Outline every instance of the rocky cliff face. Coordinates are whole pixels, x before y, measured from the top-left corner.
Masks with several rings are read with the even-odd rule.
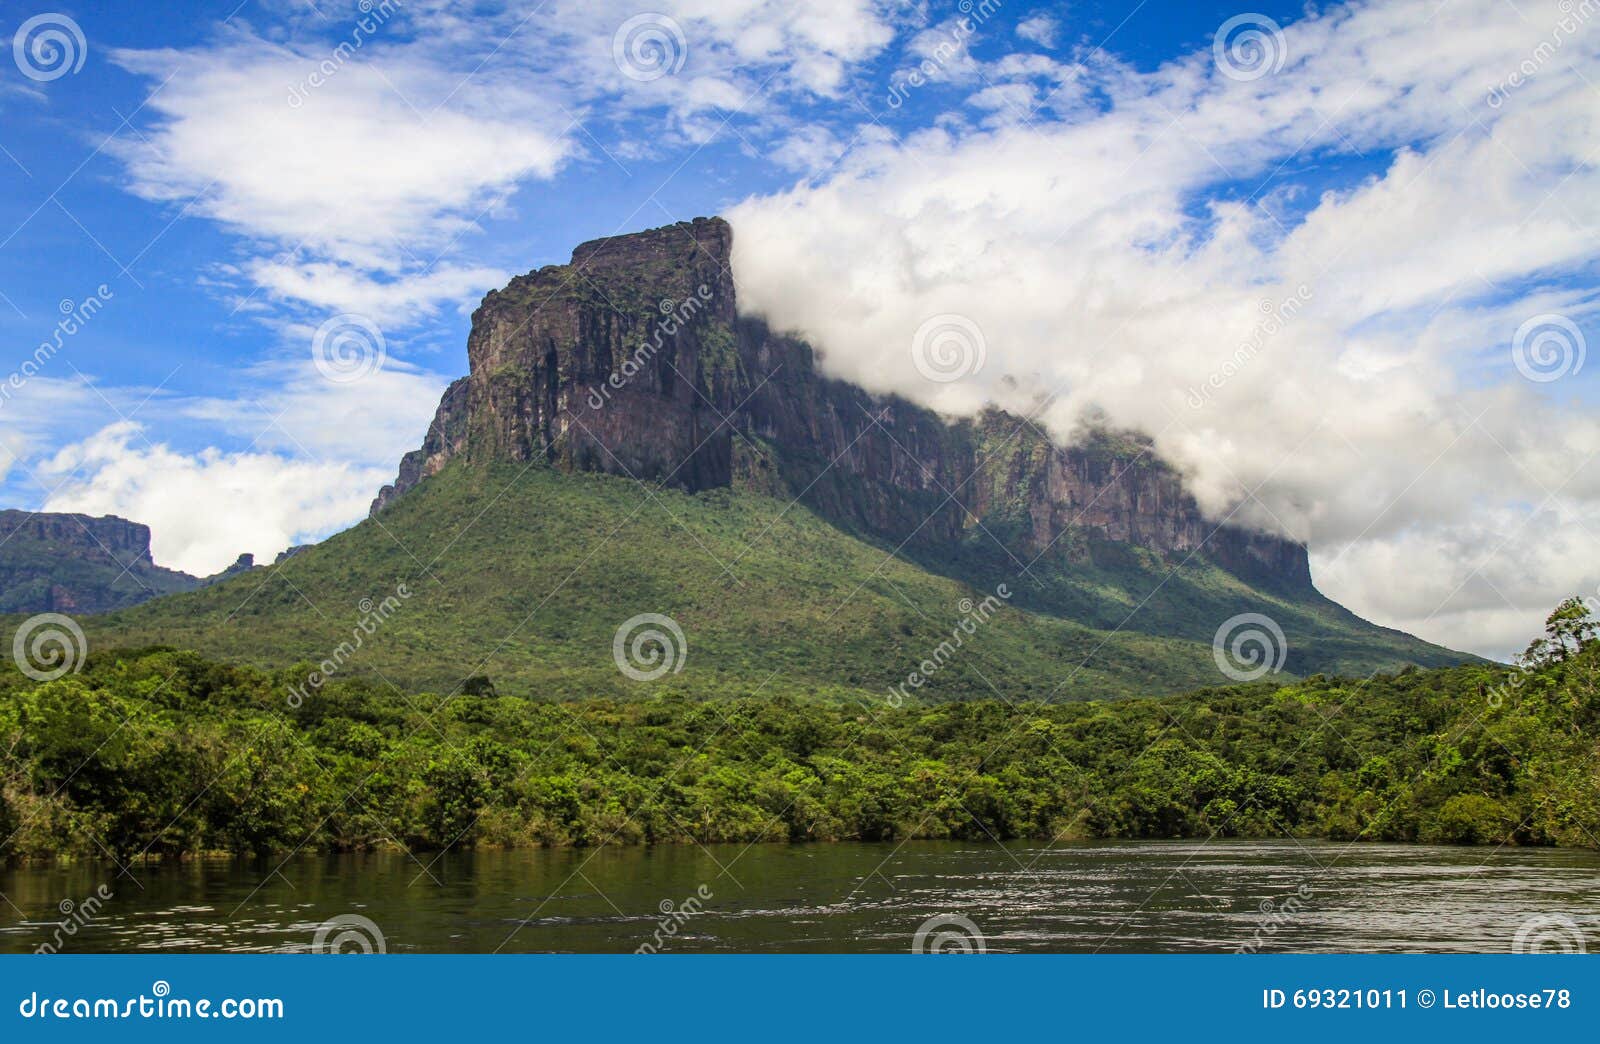
[[[94,517],[80,514],[56,513],[38,513],[16,510],[2,510],[0,514],[0,547],[15,541],[22,545],[30,543],[85,555],[99,555],[123,565],[153,563],[150,550],[151,532],[148,526],[113,516]]]
[[[0,510],[0,612],[29,612],[97,613],[122,608],[165,594],[190,590],[252,567],[247,554],[226,571],[206,579],[155,565],[151,556],[151,530],[145,525],[114,516],[95,517],[79,514]]]
[[[539,269],[488,295],[472,318],[468,375],[449,386],[422,447],[403,458],[397,479],[373,502],[373,513],[454,458],[544,462],[562,469],[603,471],[695,490],[731,485],[799,499],[827,518],[899,545],[935,546],[993,537],[1024,561],[1042,554],[1085,559],[1101,544],[1131,545],[1178,557],[1201,549],[1218,564],[1255,581],[1309,588],[1306,550],[1299,544],[1206,521],[1176,473],[1138,436],[1097,431],[1075,446],[1056,445],[1021,418],[996,410],[953,423],[899,398],[877,396],[820,374],[811,347],[738,312],[730,265],[732,229],[714,217],[583,244],[568,264]]]
[[[723,220],[702,221],[580,245],[569,264],[538,269],[487,295],[474,315],[468,343],[470,374],[449,386],[421,449],[404,457],[396,482],[380,492],[374,511],[459,454],[481,459],[540,460],[570,469],[607,471],[696,490],[729,484],[732,430],[724,423],[742,386],[734,334],[734,292],[727,265],[732,233]]]

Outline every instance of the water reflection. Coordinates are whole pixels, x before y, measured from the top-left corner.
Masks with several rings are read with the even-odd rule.
[[[469,852],[417,856],[389,853],[295,857],[286,861],[199,860],[178,864],[16,869],[0,874],[0,952],[30,952],[47,943],[65,952],[310,950],[320,927],[340,915],[371,922],[388,952],[630,952],[647,943],[662,951],[905,952],[922,922],[939,913],[960,913],[980,931],[989,952],[1360,951],[1509,951],[1520,927],[1540,916],[1576,941],[1600,941],[1600,852],[1284,842],[1104,843],[1029,847],[946,843],[723,846]],[[111,893],[92,910],[85,898]]]

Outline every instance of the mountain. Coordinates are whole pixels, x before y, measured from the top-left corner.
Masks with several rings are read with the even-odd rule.
[[[214,580],[156,566],[151,558],[149,527],[117,517],[0,510],[0,612],[98,613],[128,606],[165,594],[190,590]],[[237,563],[220,578],[242,567]]]
[[[447,389],[422,448],[405,456],[395,483],[380,491],[373,514],[453,459],[543,461],[565,471],[602,471],[692,491],[730,486],[801,501],[838,525],[898,544],[941,549],[965,543],[1009,554],[1017,567],[1058,548],[1080,562],[1093,558],[1092,542],[1107,541],[1169,555],[1201,551],[1233,571],[1301,590],[1311,588],[1304,546],[1205,520],[1173,471],[1137,435],[1092,432],[1083,446],[1057,447],[1026,420],[995,410],[956,424],[896,397],[879,397],[819,374],[811,347],[738,313],[731,267],[732,230],[725,220],[703,218],[652,231],[590,242],[575,249],[570,265],[541,268],[488,295],[475,315],[468,345],[470,372]]]
[[[407,455],[363,524],[274,564],[205,589],[116,613],[92,624],[95,643],[165,642],[276,666],[302,658],[339,673],[371,673],[395,684],[449,688],[484,674],[498,690],[557,696],[670,690],[716,694],[960,697],[979,695],[1082,697],[1169,692],[1223,681],[1212,640],[1240,614],[1261,614],[1284,638],[1268,638],[1285,674],[1352,673],[1469,659],[1359,619],[1315,591],[1303,545],[1205,519],[1177,473],[1137,434],[1094,429],[1073,445],[1058,445],[1021,418],[995,410],[957,421],[823,376],[811,346],[738,311],[731,269],[732,228],[717,218],[582,244],[568,265],[542,267],[487,295],[472,319],[468,374],[447,389],[421,448]],[[671,618],[674,667],[647,684],[630,680],[612,659],[639,652],[618,629],[643,613]]]

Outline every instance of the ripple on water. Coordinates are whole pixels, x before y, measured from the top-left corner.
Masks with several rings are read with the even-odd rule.
[[[137,868],[142,890],[122,889],[62,949],[81,951],[305,951],[318,927],[335,916],[358,913],[380,925],[389,951],[528,951],[627,952],[652,939],[664,900],[677,903],[706,885],[714,894],[662,948],[685,951],[905,951],[921,922],[938,913],[961,913],[979,926],[991,951],[1232,951],[1252,941],[1263,950],[1330,951],[1456,950],[1506,952],[1520,925],[1537,914],[1560,914],[1600,947],[1600,853],[1575,851],[1445,848],[1284,840],[1275,842],[1145,842],[1010,846],[940,843],[617,849],[584,861],[555,850],[448,854],[436,860],[432,878],[409,872],[406,856],[295,857],[268,875],[260,866],[222,861]],[[82,866],[67,871],[33,867],[0,873],[0,889],[19,909],[0,908],[0,951],[29,952],[55,930],[60,900],[82,893]]]

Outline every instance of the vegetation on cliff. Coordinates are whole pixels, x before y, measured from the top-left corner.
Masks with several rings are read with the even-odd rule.
[[[81,515],[0,510],[0,612],[97,612],[130,606],[163,594],[194,589],[206,580],[156,566],[150,559],[148,527],[111,516],[97,518]]]
[[[380,602],[404,582],[414,594],[340,669],[413,690],[451,691],[465,676],[487,673],[503,691],[546,698],[666,695],[853,699],[879,703],[949,636],[963,605],[981,601],[1004,583],[1012,593],[1007,605],[917,695],[926,698],[1084,699],[1176,693],[1226,681],[1213,658],[1212,635],[1236,613],[1266,613],[1285,631],[1288,674],[1363,674],[1413,663],[1444,665],[1464,657],[1361,621],[1323,598],[1254,588],[1199,555],[1182,562],[1152,554],[1102,566],[1039,562],[1026,576],[997,549],[972,548],[934,560],[905,561],[887,547],[846,533],[798,503],[745,492],[650,490],[615,476],[560,473],[542,465],[477,467],[458,461],[393,503],[384,513],[282,562],[204,589],[81,622],[94,649],[158,643],[270,668],[327,658],[360,619],[362,600]],[[683,670],[644,684],[624,678],[612,660],[613,635],[626,620],[641,613],[666,614],[683,629],[688,649]],[[982,586],[957,578],[983,575]]]

